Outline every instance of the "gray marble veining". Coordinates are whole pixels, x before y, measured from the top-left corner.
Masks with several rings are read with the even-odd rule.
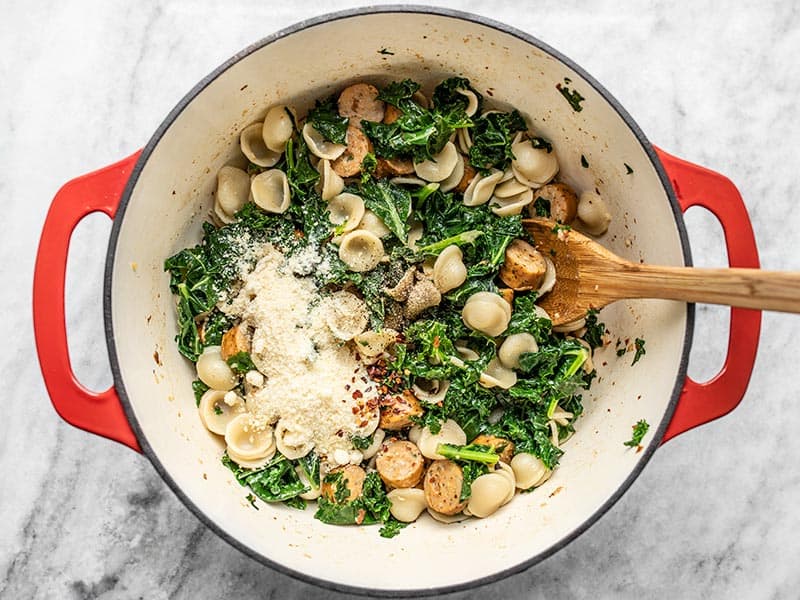
[[[30,314],[31,273],[41,223],[54,193],[66,180],[124,156],[142,145],[169,110],[196,81],[242,47],[282,27],[323,12],[359,5],[344,1],[290,3],[190,1],[62,3],[46,0],[36,3],[6,2],[0,24],[0,193],[5,211],[0,277],[4,316],[0,323],[5,352],[0,355],[5,392],[0,431],[0,598],[344,598],[278,574],[239,553],[206,529],[169,491],[146,460],[121,446],[80,432],[63,423],[51,408],[35,359]],[[800,587],[800,474],[795,465],[800,449],[794,348],[800,335],[800,317],[766,313],[758,359],[747,396],[739,408],[724,419],[675,439],[662,448],[622,500],[582,537],[536,567],[489,587],[455,597],[746,598],[797,598]],[[651,2],[638,9],[617,1],[465,2],[435,3],[490,16],[536,35],[580,63],[617,97],[653,141],[669,151],[729,175],[739,187],[750,212],[765,269],[800,270],[798,254],[800,159],[795,147],[800,134],[796,105],[800,90],[800,12],[794,2]],[[100,311],[102,261],[110,225],[96,216],[82,225],[71,248],[68,321],[73,361],[82,380],[96,389],[110,384]],[[727,318],[724,309],[700,306],[690,372],[699,379],[712,375],[721,362]],[[696,264],[723,265],[724,253],[713,220],[696,210],[687,217]]]

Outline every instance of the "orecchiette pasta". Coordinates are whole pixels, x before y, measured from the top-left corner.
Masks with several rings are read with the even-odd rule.
[[[438,290],[442,293],[444,293],[460,286],[466,281],[467,275],[467,270],[462,260],[463,254],[460,248],[456,245],[452,245],[447,247],[440,253],[435,262],[433,268],[433,280]]]
[[[439,189],[443,192],[449,192],[458,186],[464,174],[465,166],[464,158],[460,153],[456,153],[457,159],[456,165],[450,175],[440,183]]]
[[[516,480],[516,487],[520,489],[528,489],[540,485],[549,478],[551,472],[539,458],[529,453],[522,452],[515,455],[512,459],[510,465],[514,472]]]
[[[391,231],[377,215],[373,211],[366,209],[362,218],[359,224],[358,229],[366,230],[379,238],[384,238],[390,235]]]
[[[510,175],[510,177],[496,186],[493,194],[495,198],[509,198],[530,190],[528,186],[518,181],[513,175],[513,171],[509,170],[504,173],[504,177]]]
[[[416,443],[421,453],[427,458],[434,460],[445,458],[438,454],[436,450],[439,444],[447,444],[462,445],[466,444],[466,435],[459,425],[453,419],[448,419],[441,424],[441,430],[434,435],[427,426],[422,428]]]
[[[586,322],[585,318],[581,318],[577,320],[569,323],[567,323],[552,327],[553,331],[560,333],[567,333],[576,331],[584,327]]]
[[[294,131],[294,117],[291,113],[289,107],[284,105],[279,105],[271,108],[266,115],[263,124],[262,134],[264,142],[271,151],[282,153],[285,149],[287,143]]]
[[[309,478],[302,467],[298,465],[295,470],[301,482],[306,486],[310,488],[309,490],[298,495],[305,500],[316,500],[321,494],[320,487],[316,486]]]
[[[377,331],[369,330],[354,336],[355,347],[362,356],[369,358],[376,357],[382,354],[397,340],[398,331],[388,328]]]
[[[467,206],[478,206],[484,204],[490,200],[497,184],[503,178],[503,171],[494,169],[489,174],[484,176],[476,175],[467,187],[463,195],[463,203]]]
[[[224,402],[225,391],[219,390],[209,389],[202,395],[199,405],[199,413],[201,420],[206,428],[211,432],[220,435],[224,435],[228,424],[234,418],[241,413],[241,406],[231,406]]]
[[[450,524],[459,522],[468,519],[469,515],[462,513],[457,513],[453,515],[446,515],[433,510],[428,507],[427,511],[430,516],[435,520],[445,524]]]
[[[247,460],[257,460],[274,454],[276,450],[275,438],[271,427],[256,428],[251,425],[251,416],[247,413],[236,416],[228,425],[225,434],[225,439],[229,453],[234,453],[237,457]]]
[[[456,167],[458,159],[458,153],[453,142],[447,142],[442,150],[431,159],[414,164],[415,173],[422,179],[431,182],[440,182],[447,179],[453,172]]]
[[[328,201],[341,193],[344,188],[344,180],[332,169],[330,160],[326,159],[321,159],[318,165],[320,176],[319,189],[321,196],[324,201]]]
[[[369,316],[364,302],[354,294],[344,290],[339,290],[324,300],[326,307],[324,314],[327,326],[336,338],[346,341],[352,339],[366,329]]]
[[[424,491],[418,488],[396,488],[387,493],[387,497],[391,503],[390,510],[391,514],[399,521],[404,522],[414,522],[427,507]]]
[[[416,243],[421,239],[424,234],[423,224],[418,222],[414,222],[411,227],[408,234],[407,242],[407,246],[413,250],[416,249]]]
[[[280,419],[274,429],[275,443],[278,451],[287,458],[291,460],[298,459],[309,453],[314,447],[313,441],[311,441],[311,432],[305,431],[301,428],[291,423],[289,423],[284,419]]]
[[[533,201],[533,190],[527,189],[516,195],[504,198],[495,197],[491,200],[490,205],[492,212],[503,217],[521,214],[524,208]]]
[[[533,353],[538,351],[538,345],[533,335],[524,332],[510,335],[504,341],[498,350],[498,357],[503,366],[509,369],[520,369],[519,359],[522,354],[527,353]]]
[[[577,213],[578,217],[584,225],[583,229],[592,235],[599,236],[606,232],[611,221],[611,215],[602,197],[594,191],[584,191],[579,198]]]
[[[283,213],[288,209],[291,199],[289,183],[285,173],[278,169],[272,169],[263,172],[255,176],[251,182],[251,191],[253,199],[256,205],[265,210],[272,213]]]
[[[457,143],[460,151],[465,155],[469,154],[469,151],[473,144],[468,128],[462,128],[457,130]]]
[[[309,122],[303,126],[302,135],[307,145],[309,150],[314,156],[332,161],[336,159],[344,153],[346,146],[343,144],[334,143],[326,140]]]
[[[197,373],[200,380],[212,389],[227,391],[232,389],[236,386],[238,379],[226,361],[222,359],[220,346],[207,346],[203,351],[199,357],[196,364]]]
[[[249,161],[256,165],[263,167],[272,167],[280,160],[281,153],[270,150],[265,144],[262,133],[263,127],[263,122],[259,122],[246,127],[242,132],[240,136],[240,148]]]
[[[554,151],[548,152],[544,149],[534,148],[530,140],[525,140],[512,145],[512,152],[515,157],[512,161],[512,169],[517,180],[533,188],[541,187],[553,179],[559,169],[557,158]]]
[[[328,207],[330,214],[330,220],[333,224],[341,226],[341,232],[348,232],[354,230],[359,224],[364,216],[365,210],[364,202],[360,196],[350,193],[341,193],[330,200]]]
[[[467,509],[472,516],[484,518],[497,511],[503,504],[508,494],[509,484],[508,478],[498,473],[494,472],[479,476],[472,482],[471,489],[471,495],[467,505]]]
[[[411,388],[418,399],[428,404],[435,404],[444,400],[449,386],[449,381],[443,380],[425,380],[418,378]]]
[[[516,373],[512,370],[503,366],[498,358],[492,358],[480,376],[480,382],[483,386],[488,388],[495,387],[499,387],[504,389],[508,389],[516,383],[517,379]]]
[[[233,215],[241,209],[248,200],[250,192],[250,177],[245,171],[231,166],[223,166],[217,174],[217,185],[215,197],[215,203],[224,214],[227,217],[232,220]]]
[[[378,236],[366,230],[354,230],[344,235],[339,248],[339,258],[347,265],[350,270],[357,272],[364,272],[373,269],[382,259],[384,255],[383,244]]]
[[[498,461],[495,466],[495,473],[499,474],[505,477],[509,484],[509,488],[506,497],[504,498],[503,505],[509,502],[513,499],[516,489],[516,477],[513,470],[510,465],[502,461]]]
[[[493,337],[499,336],[507,329],[511,316],[511,308],[500,295],[489,292],[478,292],[469,297],[462,310],[462,318],[465,324],[472,329]]]
[[[376,455],[382,445],[386,435],[384,429],[376,428],[372,435],[373,439],[369,446],[362,451],[363,459],[369,459]]]
[[[537,291],[537,297],[540,297],[552,290],[556,282],[556,270],[552,261],[548,256],[543,256],[546,265],[546,269],[544,277],[540,286]]]

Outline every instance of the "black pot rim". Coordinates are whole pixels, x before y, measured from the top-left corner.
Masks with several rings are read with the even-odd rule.
[[[173,122],[201,91],[230,67],[259,49],[294,33],[329,22],[363,15],[387,13],[404,13],[425,14],[462,20],[492,28],[522,40],[550,54],[581,75],[617,112],[637,138],[657,173],[670,202],[679,236],[686,266],[692,265],[690,249],[681,209],[667,175],[652,145],[630,115],[604,87],[573,61],[543,42],[525,32],[485,17],[446,8],[411,5],[384,5],[363,7],[331,13],[303,21],[281,30],[249,46],[212,71],[185,95],[159,126],[141,153],[123,193],[113,224],[106,258],[103,301],[105,329],[109,356],[115,387],[127,417],[143,452],[178,498],[209,528],[232,546],[265,565],[292,578],[324,588],[352,594],[388,597],[427,596],[452,593],[486,585],[526,570],[562,549],[590,527],[615,504],[637,478],[658,447],[677,405],[685,378],[694,325],[694,304],[688,304],[683,348],[677,376],[666,411],[636,466],[611,497],[581,524],[551,547],[513,566],[488,576],[456,584],[410,590],[357,587],[321,579],[279,564],[257,552],[229,534],[192,502],[166,470],[151,446],[134,413],[121,373],[114,334],[111,303],[113,268],[121,225],[134,188],[143,169],[154,149]]]

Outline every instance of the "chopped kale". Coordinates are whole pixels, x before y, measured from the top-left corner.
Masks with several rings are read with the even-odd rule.
[[[565,78],[563,87],[561,84],[556,84],[556,88],[567,101],[575,112],[581,112],[583,108],[580,103],[586,99],[576,90],[571,90],[566,85],[572,82],[567,78]]]
[[[340,144],[346,144],[346,133],[349,119],[339,115],[336,97],[333,95],[323,101],[317,100],[314,108],[309,111],[308,116],[308,121],[316,131],[318,131],[326,139],[332,142]]]
[[[197,406],[199,406],[202,397],[206,391],[211,388],[202,381],[198,379],[192,382],[192,387]]]
[[[516,109],[511,112],[494,112],[482,115],[475,120],[475,124],[471,132],[473,144],[469,151],[469,161],[472,166],[484,172],[493,168],[504,169],[512,158],[514,158],[511,147],[516,132],[527,130],[527,126],[523,117]]]
[[[602,347],[603,343],[603,336],[605,332],[605,324],[601,322],[598,322],[598,310],[588,310],[585,320],[586,333],[583,335],[583,339],[589,344],[592,349]]]
[[[259,469],[247,469],[236,464],[226,453],[222,458],[222,463],[232,471],[240,485],[250,488],[257,497],[267,502],[282,502],[293,498],[311,489],[299,479],[292,462],[279,453],[263,467]]]
[[[242,351],[228,358],[226,362],[236,374],[244,374],[252,370],[256,370],[256,368],[249,353],[245,351]]]
[[[631,364],[632,365],[636,364],[640,359],[640,358],[646,354],[645,345],[645,340],[640,338],[636,338],[634,343],[635,347],[635,353],[634,358]]]
[[[645,419],[641,419],[632,427],[633,431],[632,438],[628,441],[624,442],[624,445],[630,447],[635,447],[639,446],[642,440],[646,434],[649,429],[649,424]]]
[[[375,213],[401,242],[406,243],[409,229],[409,216],[411,212],[411,195],[404,189],[385,180],[375,181],[369,180],[361,183],[360,194],[367,208]]]

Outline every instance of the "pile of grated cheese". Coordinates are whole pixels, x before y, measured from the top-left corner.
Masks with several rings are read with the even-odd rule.
[[[333,307],[320,294],[311,277],[294,275],[297,271],[310,276],[318,267],[327,268],[316,257],[308,255],[288,259],[270,244],[265,244],[262,257],[246,277],[238,294],[220,308],[227,314],[240,318],[253,330],[251,358],[264,377],[264,385],[249,391],[246,400],[253,430],[262,430],[280,421],[292,434],[292,442],[311,441],[322,459],[334,464],[361,463],[362,457],[352,444],[350,437],[370,435],[377,426],[380,417],[376,387],[352,349],[334,336],[327,323]]]

